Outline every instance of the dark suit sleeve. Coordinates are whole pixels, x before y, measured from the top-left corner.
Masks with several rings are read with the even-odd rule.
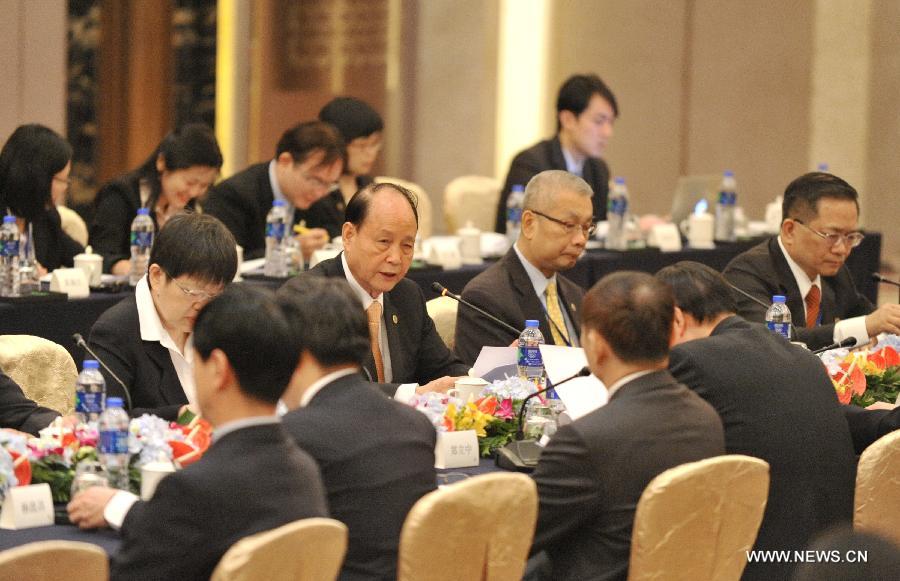
[[[534,541],[531,552],[536,553],[559,541],[583,526],[585,522],[594,519],[599,512],[604,494],[598,477],[590,460],[589,450],[576,430],[570,426],[563,426],[553,437],[542,454],[533,476],[538,488],[539,512]]]
[[[226,181],[219,184],[213,188],[203,205],[203,210],[223,222],[233,235],[239,245],[244,248],[244,259],[261,258],[264,254],[264,248],[254,247],[252,228],[252,220],[255,210],[247,201],[236,188]]]
[[[53,410],[38,405],[24,394],[20,387],[6,374],[0,372],[0,428],[10,428],[37,435],[38,431],[48,426],[60,414]]]
[[[484,345],[503,346],[508,345],[517,338],[514,334],[470,308],[462,304],[458,306],[455,336],[455,351],[462,361],[470,366],[474,364]],[[464,289],[461,297],[491,313],[500,312],[493,305],[493,300],[479,289]]]
[[[544,169],[535,155],[528,155],[532,150],[526,150],[516,155],[512,162],[498,201],[495,230],[501,233],[506,233],[506,206],[509,195],[514,185],[520,185],[525,186],[532,177]]]
[[[893,410],[868,410],[852,405],[844,405],[842,406],[852,437],[856,454],[860,454],[870,445],[883,436],[895,430],[900,429],[900,407]]]
[[[94,252],[103,256],[103,271],[107,273],[111,271],[112,266],[121,260],[128,260],[130,256],[130,224],[134,217],[131,214],[133,209],[127,201],[130,194],[127,184],[121,181],[114,181],[103,186],[97,193],[95,213],[90,232],[90,243]]]

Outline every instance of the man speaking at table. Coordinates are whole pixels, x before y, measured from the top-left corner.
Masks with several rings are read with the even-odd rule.
[[[541,579],[626,579],[631,537],[636,505],[647,484],[661,472],[681,464],[724,454],[723,424],[712,407],[672,377],[666,369],[674,315],[674,299],[670,288],[647,273],[621,272],[608,275],[589,290],[585,298],[581,341],[591,372],[608,387],[610,403],[559,429],[542,453],[534,475],[539,497],[539,510],[533,552],[545,550],[550,563],[539,574]]]
[[[785,295],[796,333],[795,340],[805,343],[810,349],[816,349],[854,337],[858,347],[883,332],[900,334],[900,305],[889,304],[876,309],[869,300],[858,292],[845,262],[853,249],[861,243],[863,235],[858,229],[859,204],[857,191],[843,179],[827,173],[812,172],[795,179],[786,188],[783,201],[783,219],[779,235],[734,258],[725,269],[724,275],[733,285],[757,300],[736,293],[738,314],[750,321],[765,322],[766,307],[775,295]]]
[[[398,185],[389,183],[367,185],[355,194],[347,204],[342,232],[344,251],[340,256],[319,263],[316,267],[301,275],[345,278],[361,301],[368,318],[372,354],[363,367],[368,376],[379,383],[403,384],[397,391],[390,394],[405,402],[413,393],[416,383],[421,391],[445,391],[453,385],[456,376],[466,375],[469,368],[450,352],[440,337],[426,310],[424,296],[417,284],[404,278],[411,264],[418,224],[415,194]]]
[[[128,500],[129,493],[94,487],[78,494],[68,505],[71,521],[85,529],[116,521],[109,513],[120,508],[114,505],[123,501],[127,512],[121,525],[123,544],[112,560],[111,579],[160,580],[209,578],[222,555],[241,538],[305,518],[327,516],[326,502],[318,468],[310,456],[295,445],[280,424],[274,410],[296,366],[298,350],[281,311],[266,291],[233,285],[199,312],[194,331],[195,369],[198,403],[202,414],[214,427],[213,443],[203,457],[194,464],[161,480],[152,498],[147,502]]]
[[[538,174],[529,181],[525,191],[521,230],[518,240],[502,259],[474,278],[463,289],[462,298],[516,328],[522,328],[527,319],[539,320],[542,334],[549,344],[577,346],[583,289],[558,273],[573,267],[584,251],[586,243],[594,229],[591,200],[592,190],[584,180],[565,171],[549,170]],[[465,363],[473,364],[483,346],[506,346],[518,338],[513,333],[466,306],[459,305],[455,335],[455,351]]]

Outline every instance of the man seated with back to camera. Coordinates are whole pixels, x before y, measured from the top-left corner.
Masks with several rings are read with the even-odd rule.
[[[446,347],[426,309],[424,295],[416,283],[405,278],[412,261],[418,222],[415,194],[391,182],[367,185],[352,197],[346,208],[346,221],[342,227],[343,251],[340,256],[323,261],[300,276],[336,277],[346,280],[360,300],[367,315],[372,352],[363,366],[364,373],[372,380],[381,384],[384,391],[405,403],[417,391],[446,391],[453,386],[456,377],[466,375],[469,369]]]
[[[783,201],[783,217],[780,234],[734,258],[724,270],[725,278],[741,290],[753,296],[756,301],[735,293],[738,314],[752,322],[764,322],[768,305],[774,295],[784,295],[791,314],[797,340],[804,343],[811,349],[816,349],[854,337],[859,347],[883,332],[900,334],[900,304],[887,304],[877,308],[856,289],[852,276],[845,264],[853,248],[860,244],[864,236],[858,229],[859,204],[857,191],[843,179],[827,173],[811,172],[793,180],[786,188]]]
[[[41,406],[26,396],[19,385],[5,373],[0,370],[0,429],[7,429],[22,432],[36,436],[41,429],[45,428],[61,415],[54,410]]]
[[[434,467],[435,429],[424,414],[407,405],[387,398],[361,374],[362,365],[371,355],[367,320],[359,300],[346,281],[339,278],[295,277],[279,290],[278,299],[300,349],[299,363],[283,399],[290,410],[282,419],[285,428],[301,448],[310,454],[320,467],[332,517],[346,524],[349,530],[348,549],[339,579],[346,581],[396,578],[400,533],[408,511],[422,496],[435,489],[436,475]]]
[[[525,321],[531,319],[540,321],[540,330],[547,342],[557,345],[579,346],[577,334],[581,323],[581,305],[585,290],[559,274],[574,267],[594,229],[591,200],[592,190],[584,180],[565,171],[549,170],[538,174],[529,181],[525,191],[521,230],[517,241],[504,257],[467,283],[461,297],[515,328],[522,328]],[[519,337],[463,304],[458,308],[455,338],[455,351],[465,363],[474,364],[483,346],[507,346]]]
[[[670,288],[646,273],[620,272],[606,276],[587,292],[584,302],[581,341],[591,371],[608,387],[609,403],[567,425],[561,426],[543,451],[534,474],[539,500],[538,519],[532,553],[546,551],[547,560],[541,566],[539,556],[531,564],[533,579],[627,579],[631,537],[636,504],[650,480],[669,468],[725,453],[722,423],[712,406],[678,382],[667,371],[669,347],[673,335],[674,299]]]

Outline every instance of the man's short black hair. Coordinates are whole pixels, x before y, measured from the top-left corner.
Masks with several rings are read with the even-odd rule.
[[[277,294],[278,301],[294,334],[294,342],[298,345],[300,352],[308,351],[322,366],[351,365],[362,366],[370,353],[370,345],[367,318],[360,301],[344,279],[299,276],[293,278],[280,288]]]
[[[675,304],[686,314],[690,315],[699,323],[708,322],[723,314],[736,313],[736,306],[730,286],[722,275],[710,267],[693,261],[681,261],[657,272],[655,277],[671,287],[675,298]]]
[[[399,193],[408,201],[416,220],[417,226],[419,221],[417,207],[418,200],[415,194],[408,189],[400,185],[388,182],[383,182],[379,183],[372,183],[366,186],[353,195],[346,207],[345,212],[345,221],[351,223],[358,228],[363,224],[367,216],[372,199],[376,193],[386,190],[393,190]]]
[[[605,276],[588,291],[584,298],[582,319],[584,328],[596,330],[609,344],[616,356],[626,363],[655,363],[668,357],[674,314],[674,298],[670,287],[647,273],[623,271]]]
[[[818,214],[818,203],[820,199],[826,198],[853,201],[859,213],[859,204],[857,191],[843,179],[825,172],[810,172],[795,179],[788,185],[784,193],[782,209],[783,220],[788,218],[806,220],[813,220]]]
[[[158,264],[170,278],[176,278],[185,274],[202,282],[215,285],[228,283],[234,278],[237,268],[236,242],[230,231],[216,218],[211,215],[188,212],[171,217],[156,235],[151,251],[148,265]]]
[[[338,130],[332,125],[319,121],[310,121],[301,123],[285,131],[282,135],[276,147],[276,158],[281,154],[286,152],[290,154],[296,164],[302,163],[315,153],[322,152],[324,156],[320,164],[327,166],[340,159],[346,163],[346,154],[344,141]]]
[[[225,353],[231,366],[234,370],[243,393],[258,400],[274,405],[284,393],[296,367],[299,357],[299,350],[294,342],[287,322],[271,291],[263,288],[238,284],[227,287],[223,293],[214,299],[201,310],[195,323],[193,336],[194,348],[200,358],[205,361],[214,349],[219,349]]]
[[[570,111],[577,117],[587,108],[593,95],[597,94],[609,103],[615,116],[618,117],[619,111],[616,99],[610,88],[595,74],[575,75],[567,79],[559,89],[556,106],[557,116],[557,133],[561,128],[558,115],[563,111]]]

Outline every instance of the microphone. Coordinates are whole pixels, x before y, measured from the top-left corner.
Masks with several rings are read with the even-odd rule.
[[[527,396],[522,402],[518,415],[518,427],[514,441],[497,450],[496,465],[507,470],[526,472],[531,472],[536,465],[542,449],[534,439],[524,440],[524,415],[528,401],[537,396],[574,379],[590,375],[589,367],[585,366],[575,374],[564,379],[554,385],[550,385]]]
[[[132,402],[130,392],[126,385],[105,363],[88,345],[80,333],[76,333],[72,335],[72,337],[78,347],[82,348],[96,360],[103,368],[122,388],[126,397],[127,410],[132,410]]]
[[[900,282],[888,279],[879,273],[872,273],[871,278],[876,282],[883,283],[895,286],[900,287]]]
[[[771,305],[768,304],[726,280],[726,284],[733,290],[737,292],[743,296],[768,310]],[[797,334],[796,329],[792,322],[790,324],[790,333],[792,339],[797,339]]]
[[[462,304],[474,310],[483,316],[516,335],[518,337],[523,331],[512,326],[462,298],[458,295],[451,292],[438,282],[433,282],[431,288],[441,296],[446,296],[457,301]]]
[[[816,350],[812,351],[812,354],[819,354],[829,350],[840,348],[848,348],[856,346],[857,341],[855,337],[848,337],[843,340],[821,348]]]

